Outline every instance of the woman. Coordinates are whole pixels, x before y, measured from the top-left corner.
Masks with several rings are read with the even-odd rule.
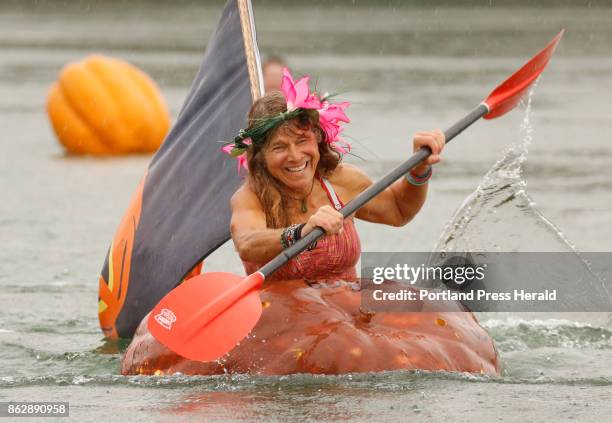
[[[283,93],[272,92],[255,102],[249,114],[249,127],[240,133],[225,150],[239,159],[239,165],[249,166],[248,178],[232,199],[231,231],[234,242],[248,272],[252,272],[278,254],[282,250],[320,225],[327,235],[268,277],[260,296],[264,312],[251,334],[221,359],[213,362],[198,362],[185,359],[170,351],[151,336],[144,318],[122,360],[122,374],[211,374],[244,373],[274,375],[300,373],[334,374],[404,369],[440,370],[499,374],[498,357],[491,339],[470,313],[465,313],[461,304],[447,303],[444,310],[423,300],[417,313],[363,313],[355,266],[359,258],[360,246],[352,217],[344,220],[338,210],[373,182],[358,168],[341,163],[341,154],[349,148],[338,136],[343,122],[349,122],[344,113],[347,103],[333,104],[308,92],[307,77],[295,82],[285,69],[283,80]],[[434,152],[425,163],[381,193],[356,213],[356,217],[369,221],[397,226],[405,225],[420,209],[425,199],[432,164],[439,162],[445,136],[439,131],[418,133],[413,140],[414,151],[426,145]]]
[[[253,104],[248,116],[249,126],[227,150],[241,153],[241,159],[247,163],[249,171],[246,182],[234,195],[231,202],[232,211],[231,228],[232,238],[248,273],[252,273],[291,244],[318,227],[325,229],[326,236],[312,249],[301,254],[271,276],[272,279],[318,279],[325,278],[356,279],[355,266],[359,258],[360,244],[352,217],[345,220],[338,210],[372,184],[371,179],[357,167],[341,162],[342,152],[348,148],[337,139],[341,122],[348,122],[343,110],[349,103],[333,105],[317,99],[316,94],[307,93],[307,77],[295,83],[285,68],[283,79],[283,93],[276,91],[268,93]],[[417,133],[413,140],[414,152],[427,145],[433,154],[422,164],[411,170],[410,174],[396,182],[356,212],[355,217],[371,222],[403,227],[416,215],[424,203],[432,165],[440,161],[440,154],[444,146],[444,135],[440,130]],[[300,101],[300,88],[302,92],[301,111],[293,110],[293,117],[276,118],[286,113]],[[326,120],[326,112],[332,109],[332,116]],[[265,130],[256,131],[262,124],[266,125]],[[249,137],[254,132],[258,138]],[[242,144],[246,137],[249,144]]]

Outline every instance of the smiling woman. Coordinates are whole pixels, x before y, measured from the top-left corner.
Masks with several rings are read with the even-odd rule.
[[[342,163],[342,155],[351,147],[337,136],[342,129],[341,122],[350,122],[344,113],[348,103],[331,104],[327,98],[319,99],[317,95],[308,91],[308,77],[303,78],[296,82],[285,68],[281,92],[273,91],[256,101],[249,112],[249,125],[226,150],[239,158],[249,170],[246,181],[233,197],[231,228],[232,238],[248,273],[252,273],[275,256],[317,227],[325,230],[327,236],[273,274],[272,279],[356,278],[355,268],[361,249],[358,235],[354,226],[353,217],[373,222],[396,226],[403,226],[414,217],[424,203],[432,164],[439,162],[444,143],[444,137],[441,131],[417,133],[413,141],[414,152],[425,145],[433,151],[429,159],[377,196],[345,221],[339,211],[344,203],[351,200],[372,184],[371,179],[359,168]]]
[[[325,231],[325,236],[266,277],[260,297],[249,297],[261,307],[261,317],[248,337],[242,340],[219,360],[203,362],[201,344],[218,349],[223,343],[212,336],[198,334],[204,342],[191,350],[180,350],[187,358],[183,358],[156,340],[163,328],[162,336],[174,336],[167,326],[178,324],[167,320],[168,308],[150,314],[158,324],[151,326],[148,316],[143,320],[123,359],[122,374],[215,374],[232,373],[277,374],[309,373],[332,374],[407,369],[460,371],[494,375],[500,373],[497,353],[491,339],[460,303],[449,302],[446,313],[426,300],[415,302],[414,313],[372,313],[361,308],[361,285],[355,269],[361,250],[359,237],[354,224],[354,217],[373,222],[397,226],[406,224],[419,210],[425,200],[431,164],[438,163],[445,137],[440,131],[418,133],[412,142],[415,150],[427,145],[433,153],[424,164],[380,193],[353,215],[343,219],[340,209],[373,183],[361,169],[342,163],[342,156],[350,147],[338,137],[342,122],[349,122],[344,112],[349,103],[333,104],[308,91],[307,77],[295,82],[285,69],[281,91],[270,92],[253,104],[248,116],[248,125],[224,150],[239,160],[239,165],[248,167],[248,177],[232,198],[231,234],[247,273],[251,275],[286,248],[319,226]],[[224,318],[214,317],[216,327],[206,334],[234,333],[249,319],[245,309],[229,306]],[[177,289],[189,287],[230,290],[241,286],[240,276],[232,279],[200,280],[195,278]],[[207,302],[199,296],[196,307],[220,307],[218,301]],[[188,332],[190,343],[196,331]],[[187,306],[184,301],[173,310]],[[226,351],[237,343],[231,340]],[[227,311],[235,313],[229,321]],[[210,278],[221,273],[209,272]],[[182,311],[184,316],[196,315]]]

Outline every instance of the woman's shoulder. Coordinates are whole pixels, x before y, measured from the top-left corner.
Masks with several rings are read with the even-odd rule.
[[[230,201],[231,207],[234,210],[238,208],[253,208],[262,209],[261,203],[259,199],[256,194],[252,191],[247,182],[245,182],[240,186],[232,196]]]
[[[354,165],[346,163],[340,163],[333,172],[330,173],[327,177],[331,184],[344,190],[353,193],[358,193],[362,191],[372,184],[372,181],[364,171],[358,167]]]

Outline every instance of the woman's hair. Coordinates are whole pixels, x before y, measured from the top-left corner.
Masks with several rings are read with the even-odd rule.
[[[282,183],[278,181],[268,172],[265,162],[264,153],[272,137],[280,130],[286,130],[295,133],[300,130],[308,127],[313,130],[318,140],[318,147],[320,158],[317,168],[318,173],[325,177],[336,168],[340,161],[340,155],[332,149],[328,143],[324,141],[325,134],[319,126],[318,122],[314,122],[305,113],[291,121],[285,122],[278,127],[270,131],[263,142],[255,143],[247,149],[248,177],[248,183],[252,191],[256,194],[262,205],[266,216],[267,226],[271,228],[279,228],[287,226],[289,222],[286,199],[282,194]],[[287,111],[285,96],[279,91],[272,91],[267,93],[253,104],[248,115],[248,127],[250,128],[265,119]]]

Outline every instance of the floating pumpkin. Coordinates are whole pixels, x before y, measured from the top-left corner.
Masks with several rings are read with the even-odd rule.
[[[122,374],[127,375],[141,374],[154,375],[181,373],[191,375],[204,375],[234,373],[273,375],[301,373],[334,374],[414,369],[468,372],[498,376],[500,369],[497,352],[491,338],[479,324],[473,314],[466,311],[459,303],[447,302],[441,312],[439,304],[425,300],[419,303],[420,312],[395,313],[370,313],[362,311],[360,283],[347,281],[311,283],[300,280],[287,281],[267,281],[261,293],[263,313],[252,333],[223,358],[213,362],[198,362],[182,358],[158,342],[148,330],[148,316],[143,319],[122,359]]]
[[[58,81],[53,84],[48,95],[47,110],[53,128],[59,140],[68,152],[75,154],[112,155],[153,152],[159,147],[168,131],[170,123],[167,107],[157,85],[142,71],[122,60],[98,55],[92,55],[79,62],[67,64],[62,70]]]

